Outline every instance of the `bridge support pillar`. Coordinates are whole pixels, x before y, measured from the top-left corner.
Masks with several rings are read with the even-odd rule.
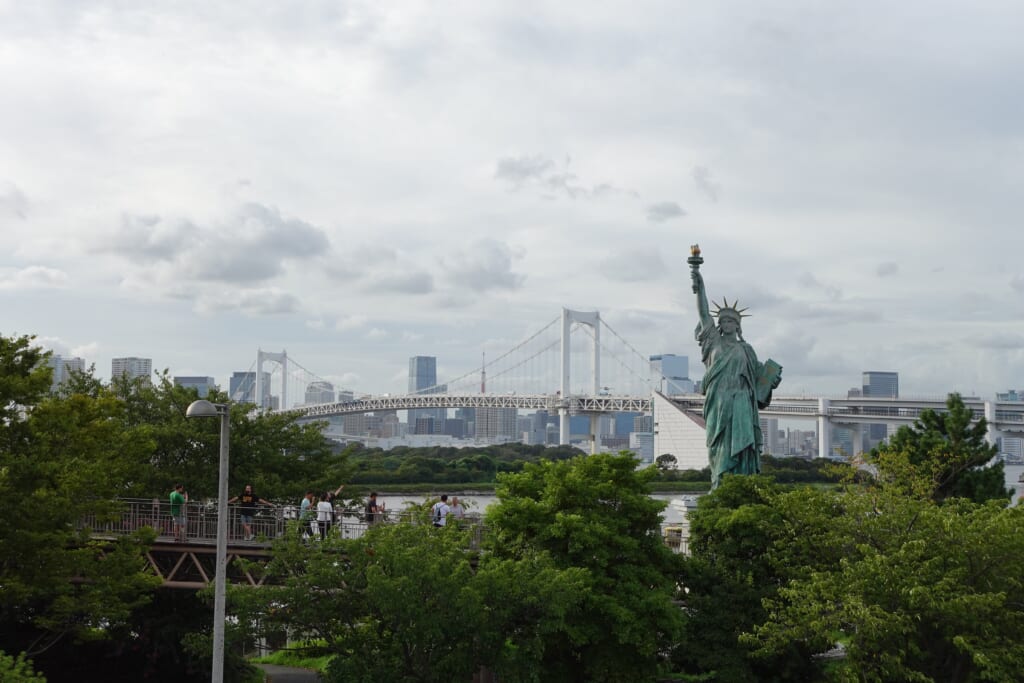
[[[818,398],[818,418],[817,422],[818,440],[818,457],[828,457],[831,453],[831,423],[829,419],[829,409],[830,403],[829,399]]]
[[[286,349],[279,353],[267,352],[258,349],[257,354],[255,385],[255,402],[261,411],[270,410],[269,397],[270,388],[264,386],[264,379],[262,370],[264,361],[278,362],[282,368],[282,391],[280,407],[283,411],[288,409],[287,385],[288,375],[288,363]]]
[[[992,401],[985,401],[983,405],[984,407],[984,415],[987,425],[986,441],[990,444],[998,444],[1003,434],[995,427],[996,419],[996,404]]]
[[[851,426],[852,440],[852,448],[853,452],[850,455],[854,457],[861,456],[864,452],[864,444],[863,433],[864,427],[858,423]]]
[[[568,400],[571,394],[571,329],[574,322],[591,327],[593,339],[592,354],[593,386],[593,395],[597,395],[600,390],[600,316],[598,311],[582,312],[563,308],[561,320],[561,341],[560,394],[562,400]],[[560,442],[563,446],[570,442],[571,430],[569,420],[568,409],[562,408],[560,412]]]
[[[598,452],[598,434],[600,423],[600,414],[590,414],[590,433],[591,447],[590,452],[592,456]]]

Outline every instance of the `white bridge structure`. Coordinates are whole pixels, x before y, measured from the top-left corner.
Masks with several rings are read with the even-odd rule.
[[[280,401],[274,410],[297,412],[310,419],[399,410],[489,408],[542,411],[558,416],[560,444],[570,443],[569,419],[573,416],[590,416],[591,451],[597,450],[597,423],[601,416],[624,412],[653,414],[656,452],[672,452],[672,443],[690,445],[677,448],[698,448],[703,461],[703,396],[698,394],[668,395],[662,391],[666,379],[651,372],[650,357],[639,352],[604,321],[597,311],[583,312],[564,308],[560,316],[508,351],[455,379],[405,395],[360,395],[347,391],[341,401],[290,405],[286,397],[306,395],[306,387],[327,382],[288,357],[287,352],[274,353],[258,350],[255,378],[259,386],[254,395],[266,397],[273,389],[265,384],[264,362],[277,363],[281,371],[275,380]],[[840,398],[775,395],[769,408],[760,411],[762,417],[816,421],[820,456],[830,453],[832,430],[867,424],[903,425],[915,422],[923,410],[945,411],[945,398]],[[992,443],[1001,435],[1024,437],[1024,402],[997,401],[966,397],[964,402],[977,418],[985,417]],[[861,453],[861,429],[852,429],[854,452]],[[683,425],[686,436],[666,434],[674,425]]]

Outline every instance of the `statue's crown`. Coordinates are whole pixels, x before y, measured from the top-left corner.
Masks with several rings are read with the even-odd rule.
[[[738,298],[730,305],[724,297],[722,305],[714,303],[715,308],[714,315],[720,319],[724,316],[727,317],[733,317],[737,320],[740,320],[744,317],[751,317],[745,313],[747,308],[738,309]]]

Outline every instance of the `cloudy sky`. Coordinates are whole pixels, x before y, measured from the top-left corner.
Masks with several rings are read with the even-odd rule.
[[[1024,386],[1024,70],[1024,8],[1015,2],[457,2],[109,2],[0,0],[0,292],[5,334],[33,334],[56,352],[84,357],[108,377],[112,356],[146,356],[173,373],[226,377],[251,366],[257,349],[286,350],[305,367],[359,392],[403,391],[410,355],[436,355],[441,379],[461,374],[533,333],[567,307],[596,310],[639,351],[691,355],[691,375],[703,374],[693,336],[695,313],[686,260],[690,243],[701,243],[708,292],[752,307],[744,332],[762,358],[771,356],[785,367],[781,394],[843,394],[867,370],[898,370],[904,395],[936,395],[952,390],[981,395]]]

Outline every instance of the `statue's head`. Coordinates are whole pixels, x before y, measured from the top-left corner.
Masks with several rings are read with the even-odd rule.
[[[721,333],[727,335],[735,335],[742,340],[742,325],[741,321],[743,317],[748,317],[744,313],[747,309],[742,309],[738,308],[738,300],[734,301],[732,305],[728,303],[727,299],[723,299],[722,305],[715,304],[716,308],[714,313],[718,319],[718,328]]]

